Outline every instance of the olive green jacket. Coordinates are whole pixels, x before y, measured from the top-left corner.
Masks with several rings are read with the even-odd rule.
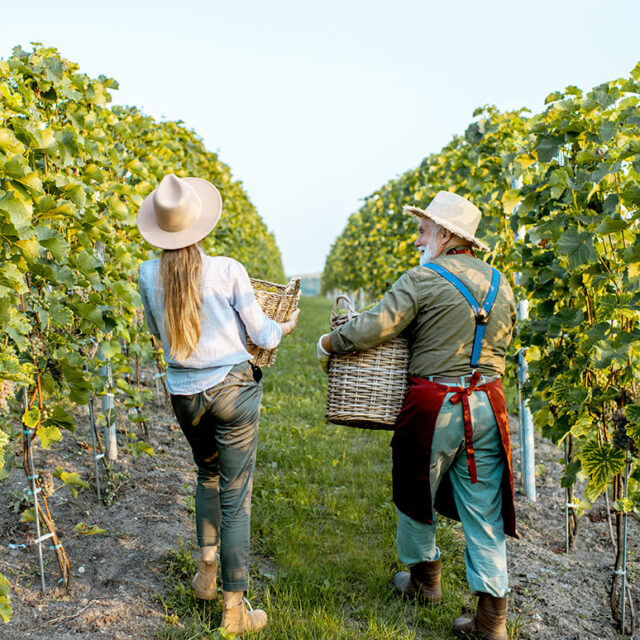
[[[393,339],[402,332],[409,339],[411,354],[409,374],[417,377],[438,376],[462,376],[471,373],[470,361],[475,330],[475,318],[470,306],[460,292],[449,282],[429,268],[420,266],[404,273],[374,307],[331,332],[330,338],[333,351],[338,354],[365,349]],[[516,307],[513,292],[505,276],[501,273],[498,293],[487,324],[478,369],[479,373],[489,375],[504,374],[505,357],[516,320]],[[456,275],[469,289],[482,306],[490,286],[492,271],[489,265],[467,253],[440,255],[434,262]]]

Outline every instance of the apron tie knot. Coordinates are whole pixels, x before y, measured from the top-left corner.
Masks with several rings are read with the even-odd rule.
[[[465,436],[465,442],[467,457],[467,465],[471,483],[477,483],[477,472],[475,460],[475,452],[473,444],[473,431],[469,401],[469,396],[476,390],[476,386],[481,377],[477,370],[473,372],[469,386],[455,393],[450,399],[453,404],[457,404],[462,401],[463,409],[463,416]]]

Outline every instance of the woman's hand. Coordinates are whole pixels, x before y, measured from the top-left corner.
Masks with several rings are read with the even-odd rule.
[[[284,323],[279,323],[282,330],[282,335],[283,337],[289,334],[296,328],[300,311],[299,309],[296,309],[291,315],[289,320]]]

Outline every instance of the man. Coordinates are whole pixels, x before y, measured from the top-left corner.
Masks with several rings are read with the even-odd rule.
[[[392,339],[405,330],[411,344],[410,387],[392,439],[393,463],[393,496],[398,516],[397,543],[399,557],[411,570],[393,576],[397,592],[431,605],[443,599],[440,587],[441,554],[435,543],[436,508],[439,513],[461,520],[465,536],[467,579],[473,593],[479,596],[476,616],[454,620],[454,628],[460,635],[487,640],[505,640],[508,586],[505,533],[516,537],[513,486],[507,412],[501,382],[506,354],[517,315],[512,290],[504,275],[474,256],[474,247],[486,252],[490,249],[474,236],[482,214],[474,204],[453,193],[440,191],[425,210],[410,205],[404,210],[419,219],[416,246],[421,254],[419,266],[404,273],[375,307],[319,339],[318,357],[365,349]]]

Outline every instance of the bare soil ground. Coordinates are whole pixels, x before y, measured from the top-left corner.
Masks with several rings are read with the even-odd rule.
[[[0,637],[6,640],[75,640],[152,638],[166,615],[156,595],[162,592],[163,565],[181,538],[191,546],[195,527],[191,514],[194,471],[190,452],[164,400],[154,399],[148,413],[152,414],[151,443],[157,455],[134,458],[123,454],[115,466],[119,475],[116,501],[108,507],[97,500],[93,488],[92,461],[87,443],[91,442],[86,415],[79,415],[80,427],[52,452],[37,449],[36,464],[39,469],[53,469],[58,466],[91,479],[92,489],[83,489],[75,500],[64,487],[56,491],[49,502],[72,567],[72,582],[70,595],[56,585],[59,575],[52,552],[46,551],[47,594],[41,595],[33,523],[19,523],[14,508],[27,488],[23,471],[18,466],[8,480],[0,484],[0,569],[11,581],[14,616],[10,623],[0,626]],[[582,518],[575,552],[563,554],[563,491],[560,487],[560,453],[554,445],[537,438],[537,463],[545,466],[538,479],[538,500],[535,504],[517,494],[520,540],[509,540],[510,573],[512,583],[511,616],[523,621],[519,638],[552,639],[618,638],[612,622],[607,597],[613,559],[604,508],[598,503],[590,516]],[[640,527],[635,519],[629,519],[629,572],[636,609],[640,609]],[[73,529],[81,521],[107,530],[106,535],[79,535]]]
[[[150,443],[155,450],[155,456],[130,457],[121,449],[115,468],[119,475],[115,501],[109,507],[97,500],[94,487],[88,420],[85,416],[74,434],[49,452],[36,448],[36,466],[40,469],[54,469],[58,466],[91,479],[91,489],[83,489],[75,500],[66,488],[58,489],[50,499],[50,507],[71,563],[71,591],[69,595],[56,584],[59,578],[57,564],[51,551],[46,552],[47,595],[41,594],[33,523],[19,523],[11,507],[0,510],[1,549],[0,570],[11,581],[14,618],[0,629],[0,637],[12,640],[27,638],[48,640],[110,638],[115,640],[151,638],[164,619],[164,611],[154,595],[162,592],[162,567],[180,537],[189,542],[194,538],[195,525],[188,511],[195,476],[190,450],[179,428],[175,425],[164,401],[155,398],[148,412],[152,417]],[[12,505],[27,487],[23,470],[17,467],[8,480],[0,484],[0,505]],[[80,521],[108,530],[106,535],[78,535],[73,529]]]
[[[564,469],[560,463],[564,454],[553,443],[536,436],[536,464],[540,465],[537,480],[537,502],[531,502],[518,490],[516,496],[516,508],[520,540],[508,540],[509,569],[512,593],[510,605],[513,615],[521,615],[523,621],[522,638],[541,640],[575,640],[620,638],[613,623],[608,597],[613,572],[614,552],[611,542],[604,498],[599,498],[591,512],[579,519],[577,540],[574,548],[569,554],[565,553],[564,514],[565,495],[559,484]],[[640,608],[640,526],[636,518],[628,517],[628,577],[636,613]],[[512,422],[512,437],[516,488],[522,485],[518,468],[519,455],[517,424]],[[640,629],[636,629],[633,638],[640,638]]]

